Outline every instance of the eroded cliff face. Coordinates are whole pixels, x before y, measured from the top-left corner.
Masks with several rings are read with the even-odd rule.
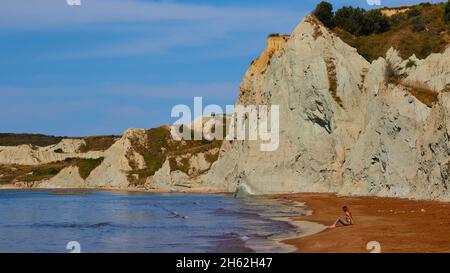
[[[63,139],[60,143],[44,147],[39,147],[27,144],[16,146],[0,146],[0,164],[36,165],[44,164],[52,162],[64,160],[68,158],[99,158],[103,156],[103,151],[96,151],[80,152],[80,148],[85,145],[85,141],[81,139]]]
[[[256,194],[302,192],[336,192],[346,195],[355,194],[449,200],[449,119],[449,92],[445,91],[450,83],[450,48],[441,54],[433,54],[423,61],[412,56],[409,60],[402,60],[394,49],[387,52],[386,57],[370,63],[311,16],[307,16],[293,32],[283,49],[272,55],[267,68],[260,73],[261,69],[253,63],[243,79],[238,104],[267,104],[280,106],[280,144],[278,150],[271,152],[262,152],[258,141],[238,141],[224,142],[219,159],[213,166],[206,181],[229,191],[241,188]],[[400,78],[392,81],[387,77],[389,66]],[[438,91],[437,96],[432,93],[424,98],[421,92],[426,89]]]
[[[450,48],[439,54],[433,54],[422,60],[412,56],[404,61],[393,48],[386,52],[386,56],[369,63],[360,54],[312,17],[307,15],[291,35],[270,35],[267,47],[258,59],[254,61],[244,76],[237,105],[278,105],[280,112],[280,142],[277,150],[268,152],[261,151],[261,141],[227,140],[223,142],[175,141],[170,137],[171,127],[148,129],[131,129],[105,151],[79,151],[86,146],[85,140],[63,140],[58,144],[41,148],[25,145],[14,147],[0,147],[0,184],[9,183],[20,187],[107,188],[182,191],[191,190],[234,191],[258,194],[306,192],[336,192],[343,195],[370,195],[427,199],[450,200],[449,180],[450,174]],[[201,118],[202,123],[209,124],[209,119]],[[191,124],[188,130],[195,130]]]
[[[60,143],[45,147],[27,145],[0,147],[0,188],[82,188],[134,189],[147,190],[184,191],[202,187],[203,191],[209,190],[201,183],[203,177],[217,158],[221,142],[197,141],[176,141],[171,137],[170,126],[151,129],[128,129],[121,138],[104,151],[96,151],[80,152],[81,147],[86,147],[86,142],[81,139],[64,139]],[[102,139],[96,138],[90,142]],[[90,145],[95,146],[95,142]]]

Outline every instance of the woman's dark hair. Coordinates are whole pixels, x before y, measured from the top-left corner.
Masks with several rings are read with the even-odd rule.
[[[348,207],[346,206],[344,206],[342,207],[343,211],[347,212],[348,211]]]

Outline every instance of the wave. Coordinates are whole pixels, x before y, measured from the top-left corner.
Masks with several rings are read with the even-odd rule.
[[[188,219],[189,217],[185,215],[179,214],[179,213],[175,211],[171,211],[170,214],[171,214],[171,218],[177,218]]]
[[[90,228],[95,229],[109,227],[122,227],[125,225],[120,225],[109,222],[102,222],[90,224],[86,223],[68,223],[64,222],[62,223],[36,223],[31,225],[32,227],[41,228],[70,228]]]
[[[231,238],[238,239],[244,242],[249,240],[250,238],[250,237],[246,235],[242,235],[238,233],[234,232],[226,232],[222,234],[224,235],[220,237],[225,238]]]
[[[252,212],[247,210],[240,210],[224,208],[218,208],[213,212],[215,215],[224,216],[241,216],[251,218],[261,218],[261,216],[260,214],[256,212]]]
[[[121,224],[109,222],[87,223],[63,222],[59,223],[32,223],[28,224],[8,225],[4,225],[0,227],[4,228],[23,229],[32,228],[63,229],[88,229],[95,230],[108,229],[106,228],[112,229],[127,230],[131,229],[142,230],[153,230],[157,231],[166,228],[160,226],[146,225],[140,226],[128,224]],[[180,229],[186,227],[183,225],[171,225],[172,228],[176,229]]]

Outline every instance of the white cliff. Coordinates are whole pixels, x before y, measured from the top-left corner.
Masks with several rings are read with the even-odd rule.
[[[356,194],[450,200],[449,181],[449,148],[450,93],[442,91],[450,83],[450,48],[441,54],[433,54],[424,60],[411,57],[416,63],[411,69],[405,67],[408,60],[402,60],[394,50],[388,51],[386,60],[382,58],[370,63],[360,56],[355,48],[350,47],[311,16],[307,16],[293,32],[283,49],[278,49],[271,57],[267,68],[261,69],[253,63],[243,79],[238,104],[267,104],[280,106],[280,144],[278,150],[271,152],[262,152],[258,141],[224,141],[219,159],[209,172],[206,182],[234,192],[242,183],[255,194],[302,192],[337,192],[344,195]],[[407,73],[405,82],[421,83],[440,93],[437,102],[429,107],[413,96],[407,86],[389,83],[384,79],[388,62]],[[262,56],[267,55],[268,48]]]
[[[84,188],[85,186],[84,179],[81,178],[78,167],[74,166],[69,166],[60,171],[57,175],[48,180],[45,180],[38,183],[35,183],[37,188]]]
[[[78,152],[79,148],[84,144],[84,140],[80,139],[64,139],[56,145],[52,145],[45,147],[39,147],[27,144],[16,146],[0,146],[0,164],[36,165],[60,161],[70,158],[99,158],[103,156],[103,151],[89,151],[85,153]]]
[[[130,165],[130,159],[140,168],[143,168],[145,165],[143,157],[135,151],[131,142],[131,139],[137,139],[141,141],[145,141],[145,129],[129,129],[124,134],[121,139],[112,145],[109,149],[104,152],[104,161],[95,169],[94,169],[86,180],[87,187],[123,188],[127,188],[129,185],[128,173],[133,169]]]

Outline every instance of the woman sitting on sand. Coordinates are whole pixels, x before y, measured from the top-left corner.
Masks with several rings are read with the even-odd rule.
[[[332,228],[336,228],[338,224],[343,224],[341,225],[346,226],[353,225],[354,223],[354,219],[353,221],[352,215],[349,210],[347,206],[345,206],[342,208],[345,214],[345,219],[339,218],[338,218],[332,226],[329,227]]]

